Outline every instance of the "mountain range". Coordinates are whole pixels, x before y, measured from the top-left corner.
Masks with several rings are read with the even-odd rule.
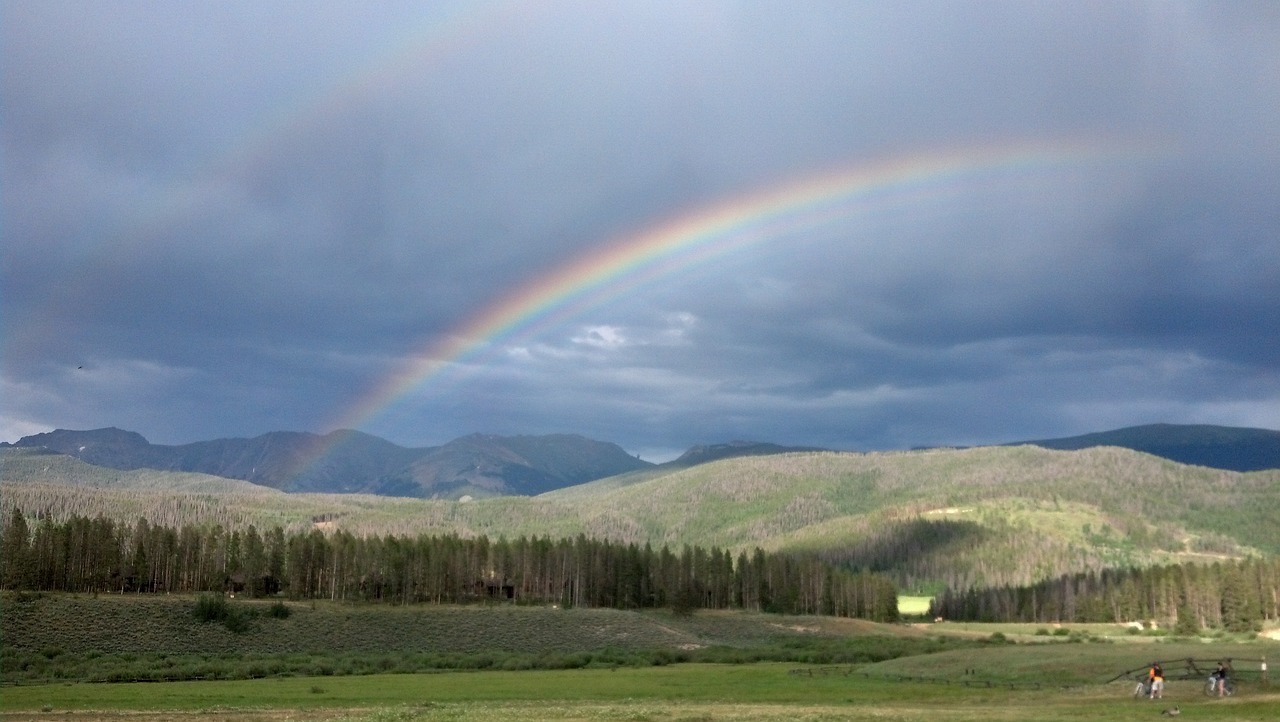
[[[86,463],[121,470],[147,469],[194,472],[242,480],[289,492],[366,493],[389,496],[443,498],[530,495],[652,466],[612,444],[569,435],[503,437],[480,434],[465,436],[438,447],[408,448],[360,431],[341,430],[322,435],[299,432],[272,432],[251,438],[233,438],[174,445],[151,444],[139,433],[113,428],[82,431],[60,430],[24,437],[11,446],[44,449],[72,456]]]
[[[179,445],[153,445],[139,433],[113,428],[80,431],[60,430],[28,436],[6,447],[37,448],[71,456],[86,463],[119,470],[147,469],[194,472],[241,480],[289,492],[366,493],[387,496],[452,499],[500,496],[531,496],[600,479],[626,475],[630,483],[649,476],[728,458],[823,450],[744,441],[693,447],[676,459],[659,465],[641,460],[614,444],[569,434],[508,437],[474,433],[435,447],[408,448],[360,431],[341,430],[322,435],[300,432],[273,432],[250,438],[230,438]],[[1237,471],[1280,468],[1280,431],[1203,425],[1152,424],[1066,438],[1019,442],[1051,449],[1071,450],[1102,446],[1124,447],[1187,464]]]

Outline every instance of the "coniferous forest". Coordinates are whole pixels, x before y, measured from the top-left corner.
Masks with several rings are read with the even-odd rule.
[[[1031,585],[947,590],[933,601],[932,614],[949,619],[994,622],[1113,622],[1154,621],[1179,633],[1195,634],[1205,628],[1219,628],[1234,632],[1256,631],[1265,620],[1280,619],[1280,559],[1245,558],[1206,565],[1190,563],[1065,575]]]
[[[686,545],[678,551],[590,539],[582,535],[569,539],[460,537],[456,535],[356,536],[342,530],[285,532],[279,525],[260,533],[255,526],[229,531],[218,525],[173,527],[149,524],[144,518],[129,526],[103,517],[73,516],[59,523],[47,516],[29,522],[16,508],[4,526],[0,583],[8,590],[160,593],[232,592],[254,597],[281,595],[295,599],[447,604],[493,602],[629,609],[664,607],[683,612],[701,609],[740,609],[791,614],[817,614],[891,621],[897,618],[897,588],[884,574],[849,571],[807,555],[768,553],[758,548],[752,554]]]

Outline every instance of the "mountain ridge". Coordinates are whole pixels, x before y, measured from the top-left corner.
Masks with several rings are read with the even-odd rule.
[[[177,445],[152,444],[141,434],[112,427],[81,431],[60,429],[24,437],[3,447],[48,449],[90,464],[120,470],[146,469],[204,473],[291,492],[358,493],[425,498],[457,498],[463,496],[530,495],[652,466],[613,444],[570,434],[506,437],[473,433],[437,447],[408,448],[363,432],[342,429],[324,435],[284,431],[271,432],[251,438],[228,438]]]
[[[1280,431],[1259,428],[1155,423],[1061,438],[1023,441],[1005,445],[1029,444],[1057,450],[1076,450],[1100,446],[1115,446],[1139,451],[1186,464],[1244,472],[1280,468]]]
[[[434,447],[410,448],[360,431],[338,430],[322,435],[305,432],[276,431],[249,438],[218,439],[178,445],[154,445],[138,432],[111,427],[84,431],[62,429],[24,437],[14,444],[0,443],[0,447],[45,448],[91,464],[119,470],[149,469],[200,473],[245,481],[286,492],[366,493],[384,496],[453,499],[499,496],[531,496],[590,483],[619,487],[640,483],[656,475],[731,458],[821,451],[825,449],[746,441],[696,445],[674,460],[656,464],[641,460],[614,444],[571,434],[513,436],[473,433]],[[1075,450],[1103,446],[1126,448],[1185,464],[1242,472],[1280,468],[1280,430],[1204,425],[1148,424],[1070,437],[1013,442],[1001,446],[1030,445],[1059,450]]]

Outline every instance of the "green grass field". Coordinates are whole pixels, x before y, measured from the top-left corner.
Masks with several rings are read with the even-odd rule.
[[[5,688],[0,714],[3,721],[73,719],[77,721],[187,719],[214,720],[347,720],[351,722],[510,720],[923,720],[937,721],[1070,720],[1116,721],[1159,716],[1159,710],[1177,704],[1188,719],[1274,722],[1280,691],[1255,687],[1223,701],[1202,696],[1198,682],[1171,682],[1164,701],[1133,700],[1127,682],[1036,690],[895,681],[855,674],[794,674],[795,665],[756,664],[752,665],[684,665],[640,669],[462,673],[147,684],[62,684]]]
[[[1068,625],[1050,630],[1035,625],[927,624],[884,625],[859,620],[738,613],[671,613],[525,607],[439,607],[291,603],[288,619],[258,617],[241,633],[193,619],[194,598],[149,596],[5,595],[0,625],[5,686],[0,687],[0,722],[42,720],[158,722],[164,720],[388,722],[557,720],[710,721],[899,720],[920,721],[1084,720],[1107,722],[1157,716],[1165,706],[1179,705],[1187,719],[1275,721],[1280,691],[1260,684],[1256,659],[1280,659],[1280,641],[1239,637],[1180,639],[1127,634],[1119,625]],[[1132,699],[1132,681],[1112,679],[1155,660],[1234,658],[1241,673],[1240,695],[1223,701],[1202,695],[1202,679],[1171,679],[1164,702]],[[104,679],[175,679],[188,681],[92,683]],[[559,661],[574,661],[572,668],[554,668]]]
[[[898,599],[898,613],[903,616],[922,616],[929,612],[932,597],[924,596],[914,596],[900,595]]]

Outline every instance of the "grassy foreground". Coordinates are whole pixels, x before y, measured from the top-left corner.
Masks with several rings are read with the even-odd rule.
[[[1280,690],[1256,688],[1224,701],[1203,697],[1197,683],[1172,683],[1164,701],[1133,700],[1125,683],[1041,690],[974,687],[894,681],[857,674],[794,674],[792,664],[692,665],[639,669],[461,673],[140,684],[77,684],[11,687],[4,690],[0,719],[7,721],[61,719],[92,720],[341,720],[347,722],[424,722],[438,720],[710,720],[938,720],[971,721],[1089,719],[1095,722],[1159,717],[1160,709],[1177,704],[1187,719],[1273,721],[1280,704]]]
[[[673,614],[513,607],[432,607],[289,603],[288,617],[254,616],[242,632],[194,619],[195,598],[140,596],[11,595],[0,597],[0,644],[5,686],[0,687],[0,722],[42,720],[158,722],[162,720],[385,722],[560,720],[703,721],[904,720],[973,722],[1156,719],[1163,708],[1178,704],[1186,720],[1276,720],[1280,689],[1244,682],[1238,696],[1223,701],[1202,696],[1200,680],[1171,681],[1164,702],[1133,700],[1131,683],[1106,681],[1155,660],[1235,658],[1242,673],[1247,660],[1280,659],[1280,642],[1240,637],[1170,638],[1131,634],[1118,625],[1071,625],[1049,631],[1034,625],[917,624],[883,625],[857,620],[736,613]],[[581,661],[580,668],[527,669],[559,660]],[[207,680],[91,683],[103,679],[192,679]],[[433,660],[452,664],[453,671],[422,671]],[[474,661],[482,671],[458,671]],[[243,602],[245,611],[268,603]]]

